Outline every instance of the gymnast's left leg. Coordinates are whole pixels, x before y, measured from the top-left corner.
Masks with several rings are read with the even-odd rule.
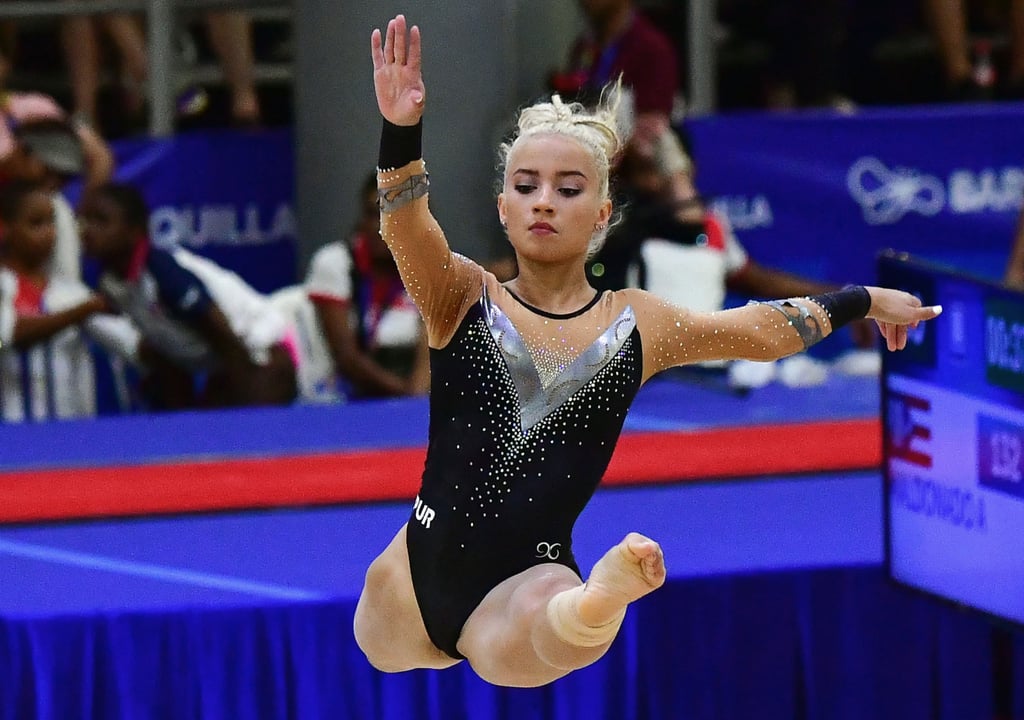
[[[483,679],[498,686],[531,687],[546,684],[596,661],[605,653],[617,634],[629,604],[661,586],[666,576],[663,555],[657,542],[636,533],[631,533],[596,563],[585,584],[567,567],[555,564],[538,565],[504,581],[489,593],[465,624],[458,645],[459,650]]]

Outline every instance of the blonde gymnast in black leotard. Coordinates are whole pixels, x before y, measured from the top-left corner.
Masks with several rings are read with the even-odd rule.
[[[597,562],[585,583],[572,555],[572,528],[606,470],[631,401],[645,380],[670,366],[717,359],[776,359],[805,349],[845,322],[865,316],[876,319],[892,350],[904,347],[907,328],[939,313],[903,291],[856,287],[821,296],[762,303],[711,314],[692,313],[637,290],[598,293],[587,283],[583,261],[599,247],[613,218],[608,186],[609,167],[620,145],[613,101],[591,111],[553,99],[522,111],[515,138],[502,149],[503,188],[496,208],[518,259],[519,275],[504,285],[474,262],[452,253],[427,204],[428,176],[421,155],[421,120],[427,94],[421,77],[421,34],[399,14],[371,43],[378,105],[384,120],[378,178],[383,234],[426,324],[431,350],[430,441],[421,487],[408,522],[370,566],[355,617],[355,638],[371,663],[383,671],[448,667],[466,658],[481,678],[501,686],[542,686],[601,657],[615,638],[629,604],[663,584],[666,568],[657,542],[632,532]]]

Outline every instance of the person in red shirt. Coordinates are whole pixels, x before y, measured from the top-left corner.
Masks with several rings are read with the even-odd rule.
[[[601,89],[620,77],[631,98],[632,135],[629,141],[655,145],[672,141],[670,125],[676,105],[680,103],[677,53],[670,40],[636,8],[632,0],[580,0],[579,4],[588,22],[588,31],[576,40],[570,53],[568,72],[555,75],[552,80],[553,89],[567,96],[576,96],[586,103],[595,100]]]

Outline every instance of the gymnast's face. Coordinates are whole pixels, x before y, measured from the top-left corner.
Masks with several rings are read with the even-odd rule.
[[[607,224],[611,211],[611,201],[601,196],[601,185],[596,164],[587,149],[573,138],[555,134],[544,134],[523,139],[514,146],[509,155],[503,191],[498,198],[499,217],[520,260],[550,263],[585,260],[589,244],[597,225]]]

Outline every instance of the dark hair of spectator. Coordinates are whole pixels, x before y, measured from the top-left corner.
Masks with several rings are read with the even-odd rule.
[[[48,192],[41,182],[18,179],[5,184],[0,192],[0,220],[4,223],[12,223],[16,218],[26,197],[35,192]]]
[[[135,187],[126,183],[107,183],[93,190],[96,196],[106,198],[110,200],[119,207],[122,213],[124,222],[128,227],[144,230],[148,230],[149,208],[141,192]]]

